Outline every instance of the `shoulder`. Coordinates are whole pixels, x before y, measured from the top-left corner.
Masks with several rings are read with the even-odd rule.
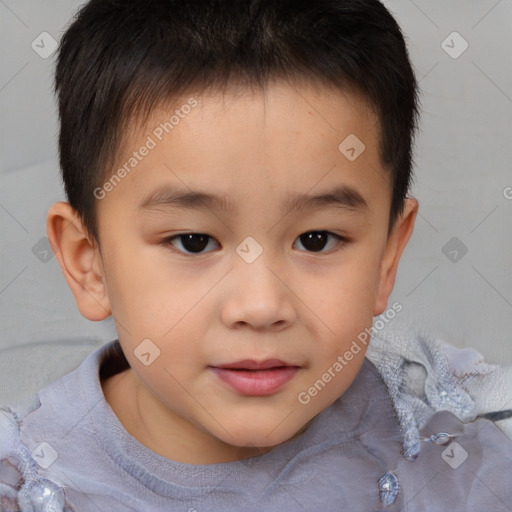
[[[485,362],[483,356],[472,348],[458,349],[416,323],[406,319],[401,321],[393,320],[392,324],[381,330],[373,333],[366,357],[374,364],[384,381],[403,433],[403,452],[405,459],[414,460],[423,448],[421,429],[436,424],[434,414],[448,411],[463,427],[460,433],[480,442],[481,447],[490,452],[497,450],[499,458],[500,446],[503,450],[502,459],[507,463],[512,442],[512,368]],[[447,427],[439,424],[438,428],[445,432]]]
[[[401,501],[414,510],[447,510],[449,506],[455,510],[504,510],[512,504],[512,489],[510,477],[512,462],[512,368],[485,362],[481,354],[471,348],[458,349],[413,322],[394,322],[385,329],[373,332],[367,356],[382,377],[402,433],[402,455],[393,471],[398,480],[401,491]]]
[[[90,408],[88,404],[93,398],[100,365],[106,354],[112,352],[112,341],[90,353],[76,369],[56,380],[36,393],[16,403],[0,407],[0,493],[2,506],[7,510],[34,510],[34,503],[45,503],[45,509],[57,512],[69,512],[73,510],[66,498],[67,485],[63,469],[70,467],[70,457],[76,458],[76,450],[71,448],[84,442],[89,444],[94,442],[94,430],[90,427],[88,412]]]
[[[510,473],[512,465],[512,443],[492,421],[481,418],[465,424],[447,410],[435,412],[420,431],[422,448],[417,458],[413,462],[401,459],[396,472],[403,491],[402,500],[407,503],[411,510],[424,510],[443,511],[449,508],[466,511],[481,510],[508,510],[512,502],[512,491]]]
[[[0,495],[2,510],[17,511],[33,510],[34,503],[44,503],[46,510],[53,510],[57,512],[67,512],[73,510],[67,506],[63,489],[55,482],[42,476],[39,472],[40,466],[37,459],[44,460],[44,447],[38,452],[31,452],[21,439],[21,426],[24,418],[41,405],[37,394],[18,404],[17,410],[7,406],[0,407]]]
[[[461,422],[467,424],[480,419],[487,420],[501,431],[503,442],[512,441],[512,367],[486,363],[482,355],[472,348],[459,349],[410,321],[393,321],[392,325],[373,333],[366,357],[375,364],[384,381],[404,435],[404,456],[414,459],[420,448],[419,430],[425,426],[431,416],[438,411],[449,411]]]

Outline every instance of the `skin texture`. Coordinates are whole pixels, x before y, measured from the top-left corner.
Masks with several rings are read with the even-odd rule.
[[[308,390],[348,349],[359,333],[372,326],[372,318],[386,310],[400,258],[412,233],[418,207],[417,199],[408,198],[404,212],[387,238],[391,191],[389,177],[378,157],[378,130],[374,114],[356,94],[275,82],[264,93],[243,89],[193,96],[199,104],[161,139],[126,177],[97,202],[101,250],[88,236],[72,208],[62,201],[53,205],[47,215],[48,236],[82,316],[97,322],[113,314],[121,346],[132,368],[101,382],[106,400],[128,432],[152,451],[181,463],[202,464],[225,462],[259,454],[302,433],[312,419],[342,395],[356,377],[366,353],[365,345],[308,404],[299,403],[298,394]],[[291,381],[270,396],[243,396],[225,385],[207,366],[247,359],[261,360],[274,357],[301,367]],[[137,206],[155,188],[165,185],[217,194],[235,204],[232,213],[211,208],[179,210],[163,206],[145,211]],[[281,201],[288,193],[316,194],[342,184],[356,188],[368,203],[368,209],[328,208],[299,212],[282,211]],[[120,167],[181,104],[155,109],[146,125],[127,133],[117,163]],[[198,255],[177,238],[171,243],[162,240],[182,232],[208,234],[211,238]],[[352,162],[337,147],[351,133],[365,143],[365,150]],[[147,338],[160,349],[160,355],[148,366],[143,365],[133,352]],[[264,251],[250,264],[235,249],[250,235]],[[346,238],[345,242],[329,236],[317,250],[300,235],[325,230]]]

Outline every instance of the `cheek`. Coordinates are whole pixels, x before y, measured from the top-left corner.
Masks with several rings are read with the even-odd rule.
[[[376,259],[364,255],[359,258],[355,257],[341,265],[338,272],[326,279],[321,288],[317,288],[315,303],[319,305],[325,317],[325,322],[329,319],[332,324],[343,330],[351,326],[366,325],[373,317],[375,294],[379,278],[379,267]]]
[[[369,342],[364,331],[372,326],[376,287],[378,282],[379,269],[375,259],[367,255],[358,259],[354,258],[354,263],[348,264],[340,270],[336,277],[324,283],[323,291],[312,303],[317,305],[312,307],[320,321],[319,325],[323,325],[322,332],[324,332],[321,357],[323,364],[328,367],[335,362],[338,355],[342,355],[353,346],[353,361],[363,358],[368,346],[359,339]]]
[[[140,372],[141,378],[152,382],[159,375],[167,375],[165,369],[177,374],[175,377],[186,378],[186,371],[198,365],[199,344],[204,336],[199,318],[205,318],[207,301],[202,300],[212,285],[208,282],[200,282],[195,285],[187,285],[182,276],[162,275],[165,270],[149,264],[139,265],[139,260],[126,255],[117,259],[115,267],[111,270],[109,295],[114,297],[115,306],[112,310],[119,336],[131,365]],[[147,346],[151,359],[158,354],[150,366],[145,366],[136,355],[141,353],[141,346]]]
[[[135,332],[146,337],[161,337],[166,333],[199,302],[211,286],[209,282],[194,280],[193,284],[163,259],[154,255],[159,251],[152,247],[152,254],[147,251],[142,251],[139,255],[135,251],[121,250],[112,253],[105,270],[108,275],[107,288],[114,318],[125,327],[124,334]]]

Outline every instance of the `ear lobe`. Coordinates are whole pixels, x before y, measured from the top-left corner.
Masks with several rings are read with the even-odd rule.
[[[91,242],[75,210],[67,202],[57,202],[51,206],[48,212],[46,225],[48,237],[53,250],[66,280],[75,298],[78,307],[82,315],[86,318],[93,321],[100,321],[110,316],[111,312],[106,286],[100,276],[104,274],[101,256],[97,245]]]
[[[412,234],[419,205],[415,198],[407,198],[403,213],[397,221],[388,239],[381,265],[381,269],[374,309],[374,316],[382,314],[386,309],[389,297],[393,289],[399,262],[402,254]]]

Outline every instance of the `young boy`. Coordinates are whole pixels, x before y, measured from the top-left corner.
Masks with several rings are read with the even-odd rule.
[[[31,399],[0,411],[2,510],[43,511],[240,511],[511,510],[512,443],[491,420],[475,416],[470,402],[458,401],[460,388],[438,392],[447,405],[419,421],[387,380],[393,358],[380,369],[367,358],[368,332],[376,315],[395,316],[401,305],[388,305],[401,255],[412,233],[419,202],[408,196],[417,113],[417,86],[401,31],[391,15],[378,0],[220,0],[215,2],[186,0],[91,0],[82,8],[60,42],[56,75],[60,120],[60,159],[67,200],[53,205],[47,219],[48,237],[82,315],[95,322],[113,315],[119,338],[91,353],[76,370],[53,382]],[[411,419],[422,428],[413,440],[403,426]],[[464,424],[453,412],[455,402],[472,421]]]

